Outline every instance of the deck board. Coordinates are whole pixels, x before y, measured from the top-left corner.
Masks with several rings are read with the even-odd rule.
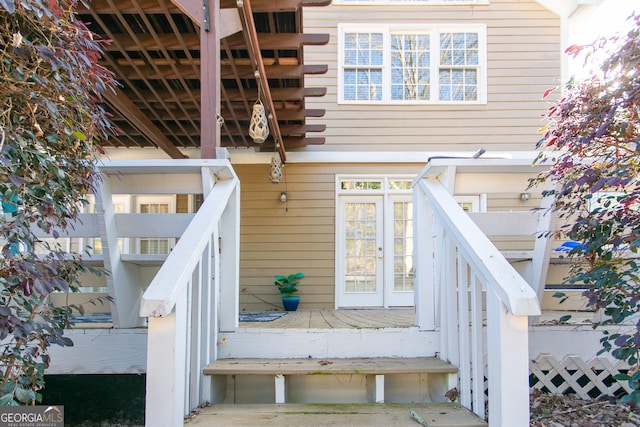
[[[290,312],[278,319],[268,322],[240,322],[240,328],[276,329],[340,329],[393,328],[407,328],[415,325],[415,314],[413,308],[399,309],[345,309],[333,310],[329,309],[311,310],[301,310]]]
[[[415,427],[419,425],[410,415],[411,410],[415,411],[432,427],[487,427],[487,423],[481,420],[471,412],[455,403],[399,404],[390,404],[385,404],[252,404],[216,404],[202,409],[198,415],[185,422],[185,426],[192,427],[232,426],[237,427],[292,426],[300,427],[304,426],[323,427],[327,426],[356,427]]]
[[[457,373],[456,367],[435,357],[420,357],[418,358],[338,358],[316,359],[219,359],[205,367],[203,373],[209,375],[234,375],[238,374],[249,375],[328,375],[351,374],[395,374],[428,373]]]

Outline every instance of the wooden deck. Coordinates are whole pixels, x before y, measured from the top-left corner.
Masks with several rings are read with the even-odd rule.
[[[333,310],[329,309],[311,310],[300,310],[293,312],[288,312],[280,318],[269,322],[240,322],[240,328],[279,329],[367,329],[390,328],[407,328],[415,325],[415,314],[413,308],[394,308],[392,309],[345,309]]]
[[[430,427],[486,427],[488,424],[466,409],[455,403],[431,403],[427,404],[277,404],[216,404],[202,409],[198,415],[184,423],[186,427],[196,427],[231,426],[238,427],[291,426],[301,427],[305,426],[321,427],[325,426],[358,427],[387,427],[398,426],[415,427],[420,425],[411,416],[411,411],[415,411]]]

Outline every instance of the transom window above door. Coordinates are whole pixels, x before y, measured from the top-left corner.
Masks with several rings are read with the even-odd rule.
[[[486,28],[485,24],[459,25],[422,25],[339,24],[339,101],[345,103],[389,104],[394,103],[415,103],[419,104],[440,103],[482,104],[486,102]]]
[[[411,193],[412,189],[412,178],[392,177],[385,178],[371,177],[339,177],[337,192],[344,194],[353,193],[358,194],[364,192],[372,192],[376,193],[385,192],[396,192]]]

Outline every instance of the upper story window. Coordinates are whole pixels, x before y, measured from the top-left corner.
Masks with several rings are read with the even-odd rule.
[[[460,26],[443,25],[360,25],[341,24],[339,28],[340,39],[339,54],[339,101],[349,103],[486,103],[486,26],[480,24]]]

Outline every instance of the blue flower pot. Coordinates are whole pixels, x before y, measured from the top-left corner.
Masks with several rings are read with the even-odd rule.
[[[285,310],[288,311],[296,311],[300,300],[300,296],[283,296],[282,299],[283,305]]]

